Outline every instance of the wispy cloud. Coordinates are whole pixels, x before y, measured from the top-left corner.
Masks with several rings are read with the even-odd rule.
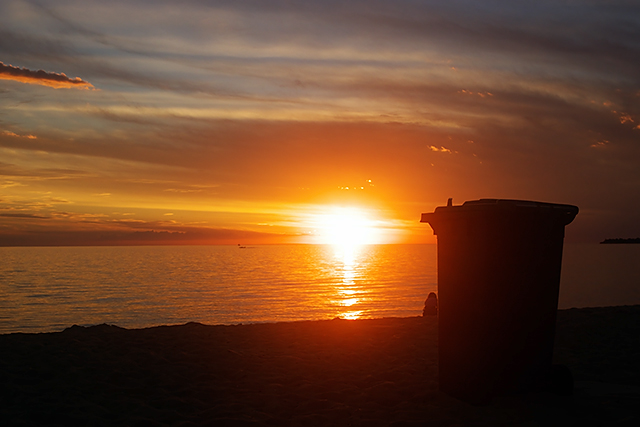
[[[0,61],[0,79],[11,80],[29,84],[33,84],[46,86],[58,89],[61,88],[94,89],[94,86],[78,77],[72,78],[63,73],[48,72],[43,70],[32,70],[22,67],[16,67],[11,64],[7,65]]]
[[[435,146],[429,146],[430,150],[436,152],[440,152],[450,154],[453,152],[451,150],[442,146],[439,148]]]
[[[29,134],[24,135],[20,135],[10,131],[5,130],[1,132],[1,133],[8,136],[17,138],[36,139],[37,139],[37,136]]]
[[[49,216],[45,216],[32,214],[16,213],[8,213],[0,212],[0,217],[13,218],[20,218],[41,219],[46,219],[50,218]]]

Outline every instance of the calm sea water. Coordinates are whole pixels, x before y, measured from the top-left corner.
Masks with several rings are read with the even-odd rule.
[[[428,292],[437,291],[436,245],[373,245],[350,249],[324,245],[285,245],[281,246],[259,246],[243,249],[231,246],[0,248],[0,333],[59,331],[74,324],[85,325],[108,323],[130,328],[195,321],[210,324],[221,324],[342,318],[361,318],[420,315]],[[565,245],[559,308],[634,304],[640,304],[640,245]]]
[[[195,321],[209,324],[300,320],[311,319],[405,316],[419,315],[429,292],[436,290],[436,248],[432,245],[374,245],[348,249],[325,245],[284,245],[280,246],[259,246],[243,249],[230,246],[77,247],[0,248],[0,333],[20,331],[33,332],[61,330],[74,324],[84,325],[108,323],[130,328]]]

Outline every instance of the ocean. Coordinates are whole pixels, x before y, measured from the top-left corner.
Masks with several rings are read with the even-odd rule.
[[[327,245],[265,245],[242,248],[231,246],[39,247],[0,247],[0,333],[60,331],[75,324],[82,326],[106,323],[128,328],[137,328],[194,321],[209,324],[227,324],[346,318],[345,319],[420,316],[428,293],[437,290],[436,245],[371,245],[356,247],[342,247]],[[565,244],[559,308],[640,304],[640,245],[575,245]]]

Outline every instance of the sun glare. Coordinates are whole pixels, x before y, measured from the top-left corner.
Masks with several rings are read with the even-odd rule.
[[[379,243],[380,234],[373,221],[365,211],[357,208],[334,208],[328,213],[319,215],[317,219],[318,236],[321,244],[322,243],[344,246],[353,246],[357,245]]]

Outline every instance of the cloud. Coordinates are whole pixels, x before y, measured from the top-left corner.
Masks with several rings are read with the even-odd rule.
[[[14,181],[6,180],[8,181],[0,181],[0,189],[8,188],[12,187],[25,186],[25,184]],[[1,173],[0,175],[1,177]]]
[[[4,213],[0,212],[0,217],[11,218],[21,218],[42,219],[47,219],[51,217],[45,216],[32,214],[16,213]]]
[[[73,78],[69,78],[66,74],[62,73],[49,72],[42,70],[35,71],[22,67],[22,68],[11,65],[7,65],[0,61],[0,79],[11,80],[29,84],[34,84],[46,86],[58,89],[63,88],[92,89],[94,88],[92,84],[77,77]]]
[[[24,135],[20,135],[13,132],[4,130],[4,131],[0,132],[3,134],[12,137],[20,138],[33,139],[37,139],[37,136],[29,134]]]
[[[463,89],[457,92],[469,95],[476,95],[482,97],[480,98],[484,98],[488,96],[495,96],[490,92],[474,92],[469,90]]]
[[[439,152],[451,154],[452,152],[451,150],[442,146],[439,148],[435,146],[429,146],[430,150],[435,152]]]
[[[86,55],[72,43],[65,39],[48,37],[41,34],[20,34],[0,28],[0,52],[11,57],[16,61],[44,61],[51,66],[72,66],[84,73],[110,80],[150,88],[165,90],[173,90],[187,92],[200,92],[204,90],[201,84],[193,84],[184,79],[166,78],[168,79],[154,77],[148,73],[140,73],[114,64],[114,61],[103,60],[98,57]],[[0,78],[9,78],[0,73]]]
[[[196,227],[185,227],[173,229],[158,229],[142,230],[120,229],[115,228],[94,230],[82,229],[56,229],[52,226],[38,233],[34,233],[18,228],[0,234],[0,246],[63,246],[128,245],[187,245],[236,244],[240,242],[248,242],[252,244],[260,244],[277,242],[282,243],[290,243],[298,235],[256,232],[252,231],[233,229]],[[0,217],[11,218],[18,220],[32,219],[42,221],[47,218],[34,215],[6,214],[0,214]]]

